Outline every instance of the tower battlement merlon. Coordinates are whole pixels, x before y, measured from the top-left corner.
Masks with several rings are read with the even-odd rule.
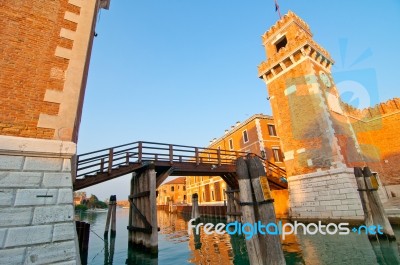
[[[296,23],[300,27],[312,37],[313,35],[308,24],[294,13],[294,12],[290,11],[286,14],[280,19],[272,26],[262,35],[262,41],[263,45],[271,39],[274,35],[276,33],[291,23]]]
[[[290,10],[288,14],[284,15],[270,30],[266,32],[263,38],[263,45],[265,48],[267,59],[258,66],[258,77],[270,80],[282,72],[284,72],[288,69],[307,58],[311,59],[323,67],[326,71],[330,72],[330,68],[334,62],[329,53],[317,43],[313,39],[309,26],[305,22],[292,12]]]

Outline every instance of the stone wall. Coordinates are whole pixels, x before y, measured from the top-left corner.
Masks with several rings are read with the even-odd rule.
[[[71,158],[76,153],[75,143],[5,136],[0,136],[0,260],[0,264],[59,264],[80,264],[76,241],[77,240],[74,219],[74,214],[71,165]]]
[[[341,103],[344,112],[348,116],[361,147],[365,162],[369,165],[372,170],[378,172],[383,185],[392,186],[400,184],[400,141],[397,140],[400,139],[400,98],[395,98],[382,103],[373,107],[360,110],[352,107],[344,103]],[[394,193],[400,193],[400,189],[398,191]]]
[[[339,168],[330,170],[317,172],[298,176],[293,176],[288,179],[290,204],[290,217],[294,220],[302,220],[311,221],[315,220],[336,221],[344,220],[353,221],[361,221],[365,218],[361,203],[354,174],[354,170],[350,168]]]

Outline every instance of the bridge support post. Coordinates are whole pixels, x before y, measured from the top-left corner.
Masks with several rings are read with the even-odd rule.
[[[129,197],[130,207],[130,215],[128,227],[129,233],[129,244],[134,247],[144,248],[146,251],[154,254],[158,252],[158,232],[157,219],[156,196],[156,174],[154,165],[152,163],[145,171],[138,175],[133,173],[131,184],[131,193]]]
[[[234,222],[236,221],[241,222],[241,218],[242,214],[241,212],[241,208],[239,204],[240,200],[240,193],[239,189],[231,189],[229,186],[227,192],[226,190],[227,198],[227,214],[226,212],[227,218],[227,222]]]

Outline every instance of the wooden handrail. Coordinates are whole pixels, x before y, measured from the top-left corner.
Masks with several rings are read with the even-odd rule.
[[[224,150],[209,148],[170,144],[141,141],[126,144],[115,146],[107,149],[103,149],[83,154],[77,155],[77,177],[80,178],[90,173],[103,172],[107,172],[110,174],[112,170],[118,166],[125,165],[132,163],[141,163],[144,161],[169,161],[171,164],[176,163],[196,163],[196,165],[205,164],[214,164],[219,166],[224,165],[234,165],[237,157],[246,156],[248,153],[231,150]]]

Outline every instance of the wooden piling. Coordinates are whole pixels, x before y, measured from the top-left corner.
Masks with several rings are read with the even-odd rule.
[[[269,186],[268,181],[264,167],[260,159],[256,157],[246,159],[246,161],[250,175],[253,189],[257,206],[256,216],[258,221],[265,225],[272,223],[276,223],[276,217],[274,207],[273,200]],[[263,264],[273,265],[278,264],[282,265],[286,263],[283,252],[280,236],[267,233],[264,235],[259,235],[260,245],[260,249],[262,249],[263,259]]]
[[[232,209],[233,202],[231,188],[228,186],[227,190],[225,191],[227,200],[227,213],[226,211],[227,219],[227,223],[233,222],[233,216],[230,214],[233,212]]]
[[[111,223],[111,234],[114,235],[115,235],[116,231],[116,195],[111,195],[109,200],[109,204],[106,222],[104,236],[105,238],[108,234],[109,229],[110,225],[110,221]]]
[[[133,191],[129,197],[132,214],[128,228],[130,235],[129,241],[133,247],[137,246],[144,249],[152,254],[158,253],[158,234],[157,217],[156,194],[156,173],[154,164],[150,164],[147,169],[138,176],[134,175],[132,183],[135,187],[131,187],[131,191]]]
[[[158,229],[157,216],[156,195],[156,173],[154,164],[152,165],[151,165],[149,169],[148,176],[149,185],[148,185],[150,193],[149,194],[149,203],[150,215],[149,220],[152,228],[152,232],[150,236],[150,252],[153,253],[157,253],[158,251]]]
[[[113,211],[112,215],[111,228],[111,236],[114,237],[115,237],[116,233],[116,210],[117,204],[116,195],[114,195],[113,198],[112,211]]]
[[[354,171],[355,176],[362,205],[364,213],[364,217],[365,225],[369,226],[373,225],[372,213],[370,208],[369,199],[367,193],[367,188],[364,179],[363,173],[361,168],[355,166]]]
[[[246,161],[241,157],[237,159],[236,167],[236,171],[238,176],[238,180],[240,191],[240,195],[241,207],[243,223],[248,223],[252,224],[256,223],[254,208],[254,199],[253,201],[251,182]],[[260,250],[260,246],[257,232],[254,235],[246,240],[247,251],[248,253],[250,264],[262,264],[262,254]]]
[[[364,179],[368,190],[368,195],[370,206],[372,217],[375,225],[381,225],[383,230],[383,235],[377,234],[378,237],[385,238],[385,237],[390,240],[395,240],[394,232],[388,219],[379,196],[378,191],[377,193],[378,187],[377,182],[372,181],[373,175],[368,167],[364,167],[363,172]]]
[[[196,220],[200,218],[200,215],[198,201],[198,195],[199,194],[196,193],[192,194],[192,206],[191,217],[192,219],[196,219]]]
[[[372,182],[373,175],[368,167],[364,167],[364,170],[358,167],[354,167],[354,173],[356,178],[358,189],[360,196],[362,205],[364,212],[365,225],[369,227],[373,225],[378,225],[382,226],[382,230],[383,234],[368,234],[369,240],[376,240],[377,237],[382,238],[386,238],[390,240],[395,240],[395,236],[393,230],[387,217],[377,191],[378,187],[374,180]]]
[[[78,237],[79,249],[80,257],[82,264],[87,264],[88,249],[89,243],[90,228],[90,224],[84,222],[76,221],[76,228]]]

